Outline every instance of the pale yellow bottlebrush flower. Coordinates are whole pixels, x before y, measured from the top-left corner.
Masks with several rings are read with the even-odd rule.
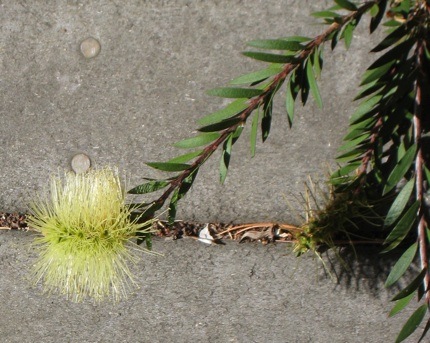
[[[29,219],[29,225],[40,233],[34,243],[40,255],[32,270],[35,283],[42,282],[45,292],[65,294],[72,301],[80,301],[88,297],[100,302],[106,298],[116,301],[127,297],[128,292],[135,288],[136,284],[128,265],[138,261],[140,252],[144,250],[131,241],[138,232],[149,232],[147,223],[139,223],[130,220],[131,209],[125,205],[125,196],[117,171],[108,168],[91,170],[84,174],[65,173],[64,178],[53,176],[50,186],[50,197],[46,199],[39,199],[31,205],[32,213]]]

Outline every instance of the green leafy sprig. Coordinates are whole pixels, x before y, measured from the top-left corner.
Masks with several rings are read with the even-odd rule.
[[[265,51],[248,51],[243,54],[257,60],[270,63],[267,68],[239,77],[231,81],[232,87],[215,88],[207,92],[212,96],[236,99],[222,109],[210,114],[199,120],[201,134],[175,143],[178,148],[195,150],[165,162],[152,162],[147,164],[156,169],[168,172],[180,172],[175,176],[162,180],[151,180],[130,190],[130,194],[144,194],[166,189],[157,200],[142,205],[143,216],[151,217],[155,211],[159,210],[170,197],[168,217],[170,222],[174,221],[178,201],[186,194],[192,185],[199,169],[212,154],[222,145],[222,155],[220,165],[220,179],[222,183],[226,178],[233,145],[242,134],[243,128],[250,116],[255,112],[251,122],[251,155],[255,155],[255,150],[259,121],[263,143],[270,135],[273,101],[275,95],[289,76],[286,87],[287,94],[286,109],[288,120],[291,127],[294,116],[294,103],[299,94],[303,105],[305,105],[310,92],[321,108],[322,102],[316,80],[320,77],[323,59],[322,53],[323,43],[332,40],[332,49],[336,46],[338,40],[343,39],[348,47],[352,38],[352,32],[360,20],[363,14],[382,1],[370,1],[358,8],[347,1],[337,1],[337,5],[328,11],[315,13],[330,25],[323,33],[313,38],[297,36],[281,39],[252,40],[248,45]],[[351,11],[343,16],[339,14],[334,10],[346,10]],[[236,87],[247,83],[250,87]],[[275,50],[281,53],[265,52]]]

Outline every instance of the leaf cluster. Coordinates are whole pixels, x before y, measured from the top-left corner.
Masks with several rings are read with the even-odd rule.
[[[392,269],[386,281],[387,288],[394,285],[413,264],[419,250],[422,269],[415,279],[392,299],[397,303],[389,315],[394,315],[403,309],[415,295],[424,302],[413,314],[403,327],[397,339],[400,342],[414,332],[421,322],[427,312],[430,298],[428,291],[429,284],[428,249],[429,239],[428,222],[429,204],[424,201],[430,174],[428,169],[430,157],[426,153],[425,137],[430,129],[429,122],[425,117],[430,107],[424,98],[428,95],[430,53],[428,49],[428,20],[430,16],[428,4],[422,1],[391,1],[387,16],[394,18],[383,24],[388,28],[388,35],[370,51],[381,54],[367,69],[362,78],[360,91],[355,100],[359,100],[360,104],[350,118],[350,124],[337,160],[342,165],[331,177],[331,183],[341,192],[363,193],[375,199],[385,199],[388,206],[385,216],[383,227],[389,233],[385,236],[383,253],[387,253],[395,249],[404,249],[403,253]],[[430,319],[423,332],[422,339],[430,327]],[[380,6],[386,6],[387,2],[381,2]]]

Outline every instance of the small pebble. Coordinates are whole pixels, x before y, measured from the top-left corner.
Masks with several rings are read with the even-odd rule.
[[[80,49],[84,57],[88,59],[96,57],[100,52],[101,48],[99,41],[94,38],[90,37],[81,42]]]
[[[74,156],[71,161],[71,166],[73,171],[77,174],[87,172],[90,167],[91,163],[90,159],[86,154],[80,153]]]

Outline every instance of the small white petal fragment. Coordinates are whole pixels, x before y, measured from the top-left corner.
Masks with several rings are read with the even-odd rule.
[[[90,59],[95,57],[100,53],[101,47],[99,41],[94,38],[90,37],[81,42],[80,49],[81,52],[85,58]]]
[[[71,166],[73,171],[77,174],[83,173],[89,170],[91,163],[90,159],[86,154],[80,153],[74,156],[71,161]]]
[[[212,244],[214,240],[214,237],[210,234],[209,229],[209,224],[205,224],[207,225],[199,232],[199,236],[198,240],[204,243],[208,244]]]

